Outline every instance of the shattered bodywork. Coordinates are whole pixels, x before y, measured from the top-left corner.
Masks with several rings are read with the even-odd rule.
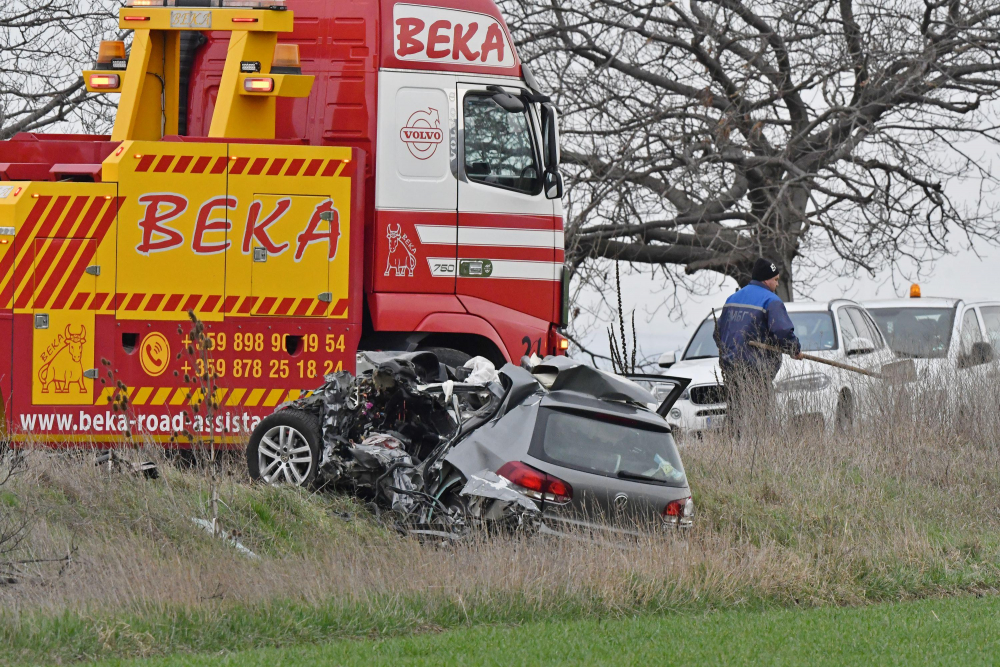
[[[573,501],[573,484],[598,500],[596,508],[623,507],[622,498],[634,497],[634,507],[657,506],[657,515],[667,501],[687,500],[691,496],[664,419],[656,413],[657,399],[637,383],[558,357],[549,357],[529,370],[508,363],[498,372],[489,361],[477,356],[459,369],[443,365],[432,352],[401,353],[364,352],[358,354],[357,377],[345,371],[327,376],[322,388],[281,406],[255,429],[247,452],[251,476],[270,482],[288,481],[340,489],[392,511],[408,532],[437,537],[455,537],[474,524],[535,532],[546,518],[580,505],[582,493]],[[586,466],[562,468],[532,451],[543,447],[545,418],[553,410],[596,418],[597,431],[618,423],[624,441],[635,431],[660,438],[634,474],[616,467],[596,474]],[[609,437],[612,448],[619,438],[615,432]]]

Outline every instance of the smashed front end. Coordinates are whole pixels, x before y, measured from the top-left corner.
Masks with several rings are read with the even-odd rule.
[[[284,480],[296,483],[335,487],[395,513],[401,530],[449,539],[461,535],[474,522],[534,531],[540,515],[536,503],[513,488],[509,481],[488,470],[465,475],[444,459],[468,435],[495,416],[508,393],[493,365],[479,357],[458,369],[441,364],[432,352],[410,353],[359,353],[357,377],[345,372],[328,375],[324,385],[307,396],[281,406],[255,430],[247,452],[251,475],[269,483]]]

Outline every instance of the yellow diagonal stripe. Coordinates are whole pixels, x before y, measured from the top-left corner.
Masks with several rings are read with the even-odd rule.
[[[247,390],[244,388],[237,388],[232,391],[226,404],[228,406],[236,406],[240,404],[240,402]]]
[[[135,396],[131,403],[138,405],[145,405],[147,400],[153,389],[152,387],[143,387],[138,390]]]
[[[105,386],[96,400],[95,405],[106,405],[110,403],[116,388]]]
[[[156,393],[150,402],[151,405],[163,405],[166,401],[170,394],[173,388],[169,387],[162,387],[157,389]]]
[[[258,405],[260,401],[264,394],[265,390],[261,388],[257,388],[252,390],[250,394],[244,403],[245,406],[250,407],[254,407]]]
[[[178,389],[171,398],[169,402],[170,405],[180,405],[184,404],[187,400],[188,389],[183,387]]]
[[[281,401],[282,397],[285,393],[285,389],[274,389],[269,392],[267,397],[264,401],[263,405],[266,407],[272,407],[276,405]]]

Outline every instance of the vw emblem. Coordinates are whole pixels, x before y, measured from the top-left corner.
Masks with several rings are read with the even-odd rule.
[[[627,495],[623,493],[619,493],[614,497],[613,502],[614,508],[618,511],[623,511],[628,503],[628,499]]]

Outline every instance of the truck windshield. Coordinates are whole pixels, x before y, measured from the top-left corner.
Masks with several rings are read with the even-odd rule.
[[[670,486],[685,486],[686,477],[672,437],[668,431],[649,428],[638,422],[610,422],[580,414],[552,410],[547,415],[541,447],[541,457],[558,465],[606,476],[619,476],[633,479],[644,478]]]
[[[789,313],[796,334],[799,338],[803,351],[818,351],[834,349],[836,345],[835,329],[830,311],[802,311]],[[683,356],[683,360],[714,358],[718,357],[718,349],[713,338],[715,322],[711,316],[700,325]]]
[[[471,94],[466,96],[464,103],[464,158],[466,175],[471,181],[536,195],[540,190],[541,184],[527,108],[522,112],[510,112],[503,109],[489,97]]]
[[[942,358],[948,355],[956,308],[901,308],[877,307],[868,309],[884,335],[888,344],[898,356],[917,358]]]

